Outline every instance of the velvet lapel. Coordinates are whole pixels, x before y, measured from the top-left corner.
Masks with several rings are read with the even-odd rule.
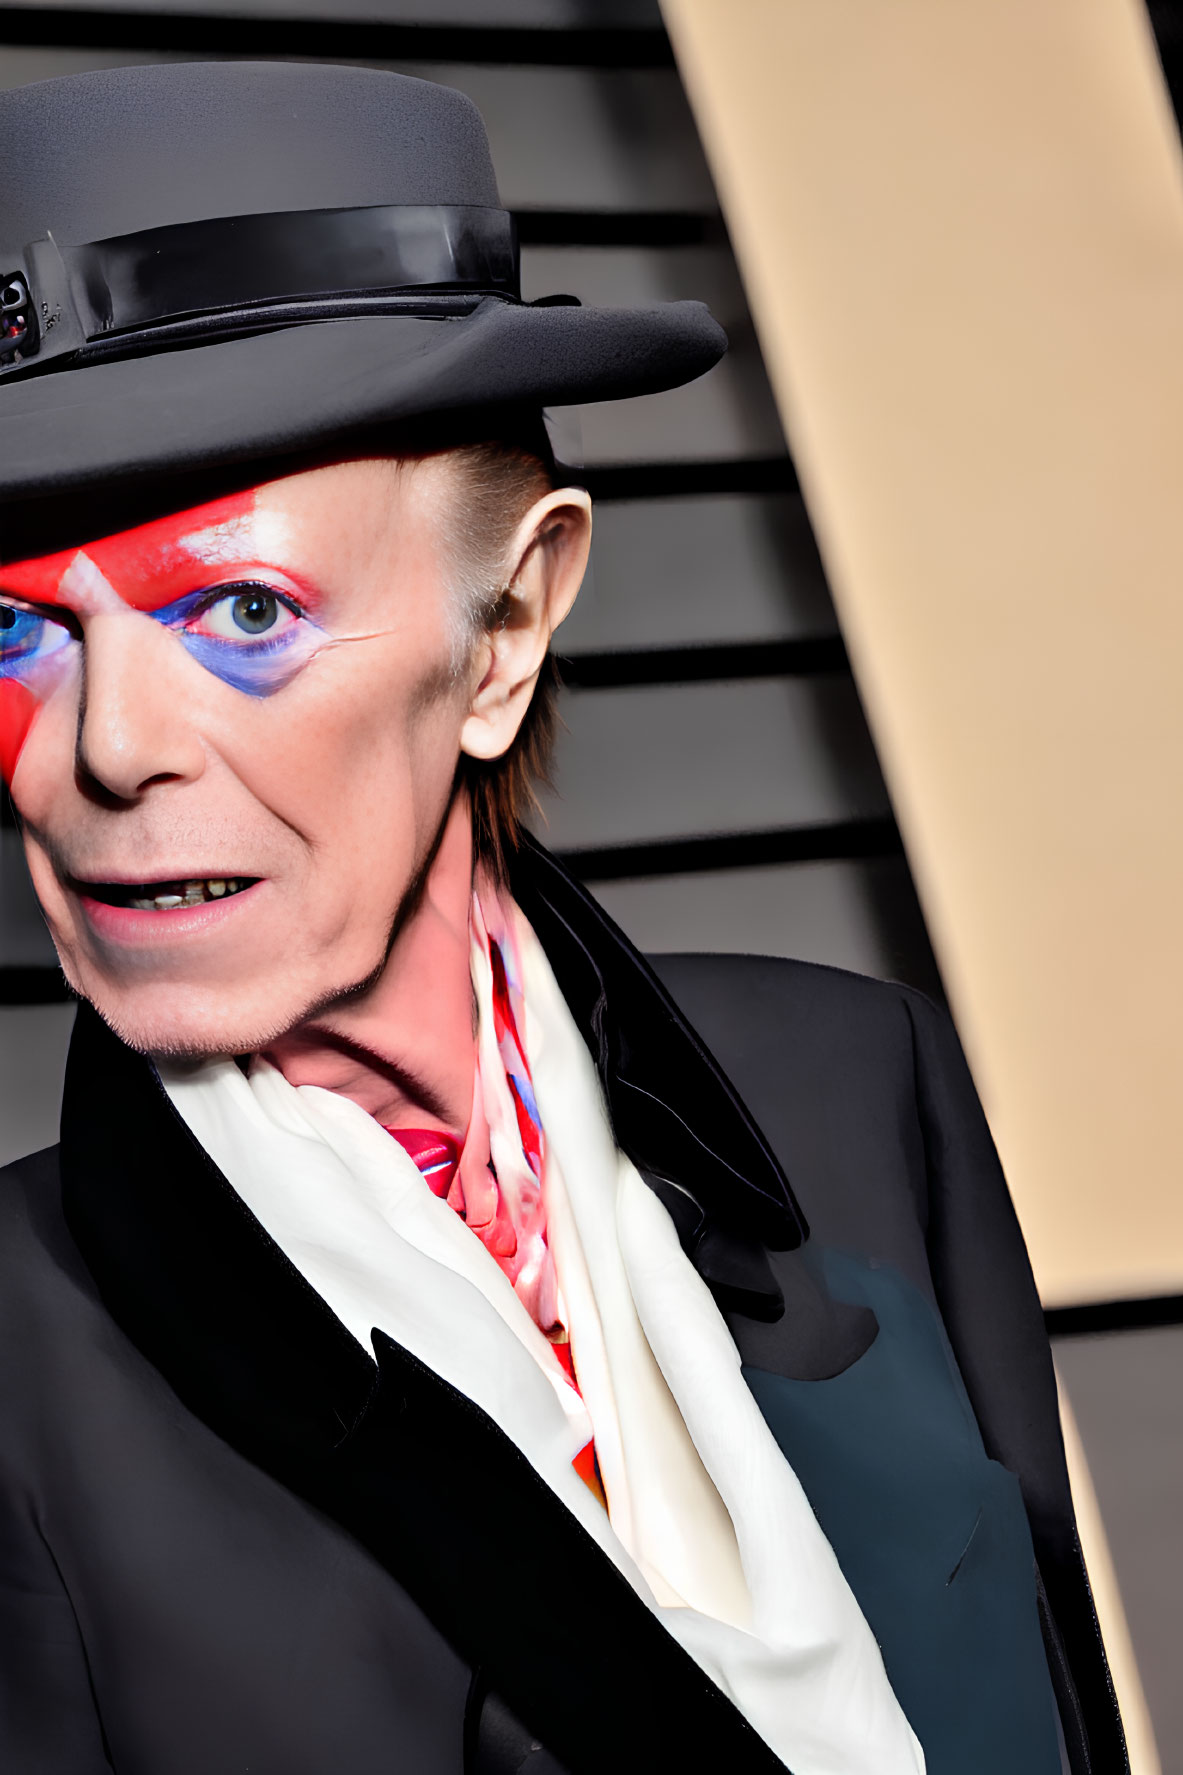
[[[379,1336],[375,1366],[270,1240],[176,1115],[149,1064],[123,1046],[85,1005],[71,1046],[63,1116],[62,1173],[67,1220],[114,1317],[192,1410],[242,1453],[333,1517],[371,1549],[443,1633],[574,1775],[680,1766],[784,1774],[783,1766],[725,1697],[679,1648],[494,1423],[398,1346]],[[560,908],[562,873],[540,852],[535,863],[548,895],[535,894],[527,915],[561,923],[590,964],[570,1000],[588,1039],[607,1043],[616,1115],[634,1135],[648,1116],[661,1117],[704,1196],[742,1194],[747,1213],[785,1244],[800,1236],[800,1222],[782,1175],[732,1091],[623,938],[599,969],[573,926],[580,900]],[[731,1125],[730,1163],[701,1140],[637,1057],[654,1042],[686,1044],[687,1085],[723,1132]],[[480,1475],[485,1508],[480,1532],[470,1532],[473,1473]],[[630,1037],[614,1034],[605,999],[620,994]],[[576,953],[551,957],[565,992]],[[736,1233],[739,1253],[762,1256],[750,1228]],[[579,1009],[595,974],[600,981],[588,1026]],[[545,1629],[555,1617],[557,1584],[566,1603],[561,1634]],[[601,954],[605,939],[592,923],[591,944]],[[538,932],[550,953],[553,930]]]

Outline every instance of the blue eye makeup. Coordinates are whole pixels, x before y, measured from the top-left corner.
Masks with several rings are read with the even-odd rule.
[[[37,614],[8,604],[0,603],[0,678],[26,679],[36,666],[71,644],[74,638],[67,626]]]
[[[285,687],[329,637],[286,595],[260,582],[242,581],[194,592],[147,614],[173,632],[192,657],[221,681],[249,696],[266,697]],[[39,666],[76,642],[71,627],[28,610],[0,602],[0,679],[35,680]]]
[[[285,595],[260,582],[239,582],[191,593],[151,613],[154,619],[173,631],[191,656],[221,681],[255,698],[268,696],[285,687],[329,637]]]

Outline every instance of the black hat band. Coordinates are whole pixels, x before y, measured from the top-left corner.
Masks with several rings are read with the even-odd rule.
[[[436,318],[465,315],[489,295],[520,302],[517,233],[511,213],[488,207],[401,205],[269,213],[171,225],[78,246],[59,247],[50,234],[14,253],[0,247],[0,376],[152,351],[309,321],[376,313],[410,313]]]

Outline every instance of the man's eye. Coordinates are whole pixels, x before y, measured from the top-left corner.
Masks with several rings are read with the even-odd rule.
[[[48,657],[70,642],[72,638],[69,629],[63,625],[31,612],[0,603],[0,671],[13,669]]]
[[[286,634],[299,619],[289,603],[277,593],[262,585],[241,585],[226,588],[212,599],[195,619],[186,625],[189,633],[230,641],[261,639],[274,640]]]

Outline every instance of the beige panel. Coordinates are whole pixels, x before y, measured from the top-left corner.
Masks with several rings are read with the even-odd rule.
[[[1183,607],[1178,489],[1183,479],[1183,181],[1178,141],[1144,13],[1130,0],[666,0],[666,15],[717,180],[764,349],[951,996],[1007,1164],[1045,1298],[1051,1302],[1178,1289],[1183,1283],[1183,1119],[1179,1115]]]

